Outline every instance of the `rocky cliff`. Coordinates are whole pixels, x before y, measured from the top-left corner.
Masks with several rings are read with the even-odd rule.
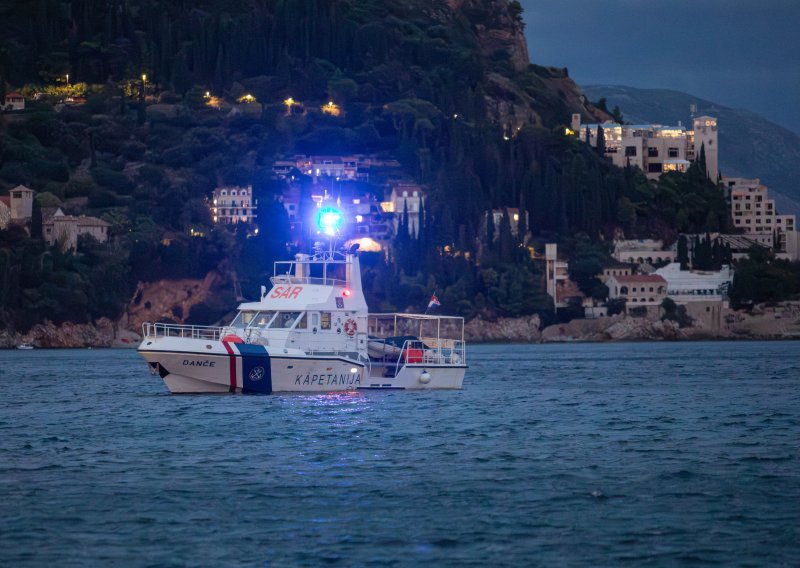
[[[531,65],[519,3],[506,0],[449,0],[449,4],[453,11],[462,14],[470,21],[482,55],[488,63],[486,91],[484,97],[489,118],[507,129],[509,135],[528,125],[542,126],[561,121],[568,123],[570,113],[580,113],[585,121],[600,122],[610,119],[609,115],[589,103],[578,85],[569,77],[566,69]]]

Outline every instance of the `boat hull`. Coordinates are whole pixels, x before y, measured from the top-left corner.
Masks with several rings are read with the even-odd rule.
[[[367,369],[362,363],[340,356],[309,356],[298,350],[284,350],[270,351],[266,346],[176,338],[163,338],[143,342],[139,349],[140,355],[148,362],[151,372],[160,375],[170,392],[178,394],[250,392],[254,393],[293,392],[325,392],[354,390],[363,384]]]
[[[371,376],[358,389],[385,389],[422,390],[461,389],[467,368],[467,365],[442,365],[438,366],[422,365],[406,365],[397,371],[397,375],[388,377],[378,368],[373,367]]]

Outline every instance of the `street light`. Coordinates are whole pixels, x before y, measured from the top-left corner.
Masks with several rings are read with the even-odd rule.
[[[66,77],[66,82],[68,86],[70,84],[69,79],[69,75],[67,72]]]

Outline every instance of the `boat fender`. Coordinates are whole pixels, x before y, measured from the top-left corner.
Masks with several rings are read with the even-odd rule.
[[[352,319],[348,319],[344,325],[344,331],[348,336],[352,336],[356,333],[357,329],[357,325],[356,321]]]
[[[420,374],[419,379],[420,383],[424,384],[428,384],[431,380],[431,376],[429,372],[426,371],[428,370],[422,370],[424,371]]]

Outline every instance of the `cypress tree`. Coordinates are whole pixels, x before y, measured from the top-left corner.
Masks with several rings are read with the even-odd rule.
[[[719,270],[723,262],[723,254],[721,245],[719,239],[714,239],[712,250],[712,261],[714,270]]]
[[[680,265],[681,270],[687,270],[689,267],[689,263],[688,244],[687,239],[685,235],[680,235],[678,240],[677,247],[677,259]]]
[[[700,241],[699,236],[695,235],[693,239],[693,244],[691,252],[691,267],[693,268],[697,267],[699,261],[698,256],[700,253]]]
[[[510,218],[507,208],[504,208],[503,215],[499,227],[499,233],[498,237],[499,245],[499,255],[502,262],[512,262],[515,248],[515,242],[511,230]]]
[[[487,249],[492,250],[494,245],[495,229],[494,219],[493,214],[493,210],[489,209],[487,213],[486,226],[486,241]]]
[[[708,173],[707,169],[706,156],[705,145],[706,144],[702,143],[698,159],[697,161],[699,170],[702,175],[703,179],[708,179]]]
[[[605,155],[605,142],[604,131],[602,126],[598,125],[596,151],[599,156],[604,157]]]

